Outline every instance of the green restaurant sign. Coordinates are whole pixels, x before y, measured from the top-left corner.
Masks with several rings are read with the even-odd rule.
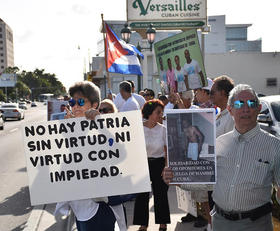
[[[127,0],[127,21],[131,27],[136,29],[147,28],[151,22],[155,28],[160,28],[164,29],[179,28],[198,28],[202,27],[206,25],[207,15],[207,0],[145,0]]]

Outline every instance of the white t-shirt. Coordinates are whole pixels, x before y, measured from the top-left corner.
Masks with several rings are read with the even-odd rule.
[[[140,107],[140,110],[142,108],[146,101],[144,97],[138,94],[134,93],[132,93],[133,97],[135,98],[138,103]]]
[[[144,126],[144,131],[146,146],[147,156],[153,158],[158,158],[163,157],[165,156],[164,147],[166,144],[166,127],[158,123],[155,127],[151,128]]]
[[[184,70],[182,67],[180,71],[178,71],[175,67],[175,70],[174,70],[177,83],[178,88],[178,92],[180,92],[187,91],[186,86],[184,80]]]
[[[201,88],[202,86],[199,73],[201,70],[201,69],[197,61],[193,59],[192,59],[191,63],[185,63],[183,68],[184,70],[184,75],[187,75],[188,77],[188,81],[189,87],[190,89],[194,89]]]
[[[113,101],[116,106],[118,110],[119,112],[120,110],[125,102],[125,101],[122,97],[120,93],[118,93],[115,98],[114,101]],[[132,93],[132,95],[137,101],[140,107],[140,109],[142,108],[145,103],[146,102],[144,97],[138,94],[134,93]]]
[[[119,112],[121,108],[125,102],[125,101],[122,97],[120,93],[118,93],[113,101]]]
[[[134,97],[132,96],[128,98],[122,106],[119,111],[120,112],[131,111],[136,110],[140,110],[140,107],[138,103]]]

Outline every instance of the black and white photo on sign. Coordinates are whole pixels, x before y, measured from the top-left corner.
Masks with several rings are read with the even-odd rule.
[[[215,113],[214,109],[204,109],[184,110],[179,109],[177,110],[166,110],[167,128],[168,166],[174,171],[174,176],[173,183],[215,183],[216,179],[215,139]]]

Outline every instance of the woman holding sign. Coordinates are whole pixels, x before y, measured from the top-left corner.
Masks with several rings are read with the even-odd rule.
[[[107,204],[107,198],[94,198],[90,199],[86,199],[74,201],[62,202],[57,204],[55,213],[59,211],[67,216],[70,208],[71,208],[75,215],[76,219],[76,223],[78,231],[90,231],[95,230],[110,231],[114,231],[115,224],[116,220],[115,216],[118,212]],[[100,102],[100,91],[98,87],[91,82],[83,81],[84,82],[79,82],[74,85],[69,89],[69,93],[72,98],[69,102],[71,107],[72,111],[68,110],[65,118],[72,118],[83,117],[85,116],[92,119],[99,113],[97,110],[99,106]]]
[[[162,119],[164,106],[162,102],[156,99],[148,101],[144,105],[142,111],[143,118],[146,119],[144,123],[144,130],[150,175],[154,197],[155,223],[160,224],[159,231],[167,231],[167,224],[170,224],[170,215],[167,192],[168,191],[168,187],[162,179],[161,174],[164,168],[166,161],[166,128],[159,123]],[[139,231],[146,231],[148,226],[149,220],[149,193],[141,193],[137,195],[135,203],[133,224],[140,225]]]

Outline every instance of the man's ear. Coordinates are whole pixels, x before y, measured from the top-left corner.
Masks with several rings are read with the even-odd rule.
[[[262,104],[259,104],[258,108],[258,112],[259,114],[262,108]]]

